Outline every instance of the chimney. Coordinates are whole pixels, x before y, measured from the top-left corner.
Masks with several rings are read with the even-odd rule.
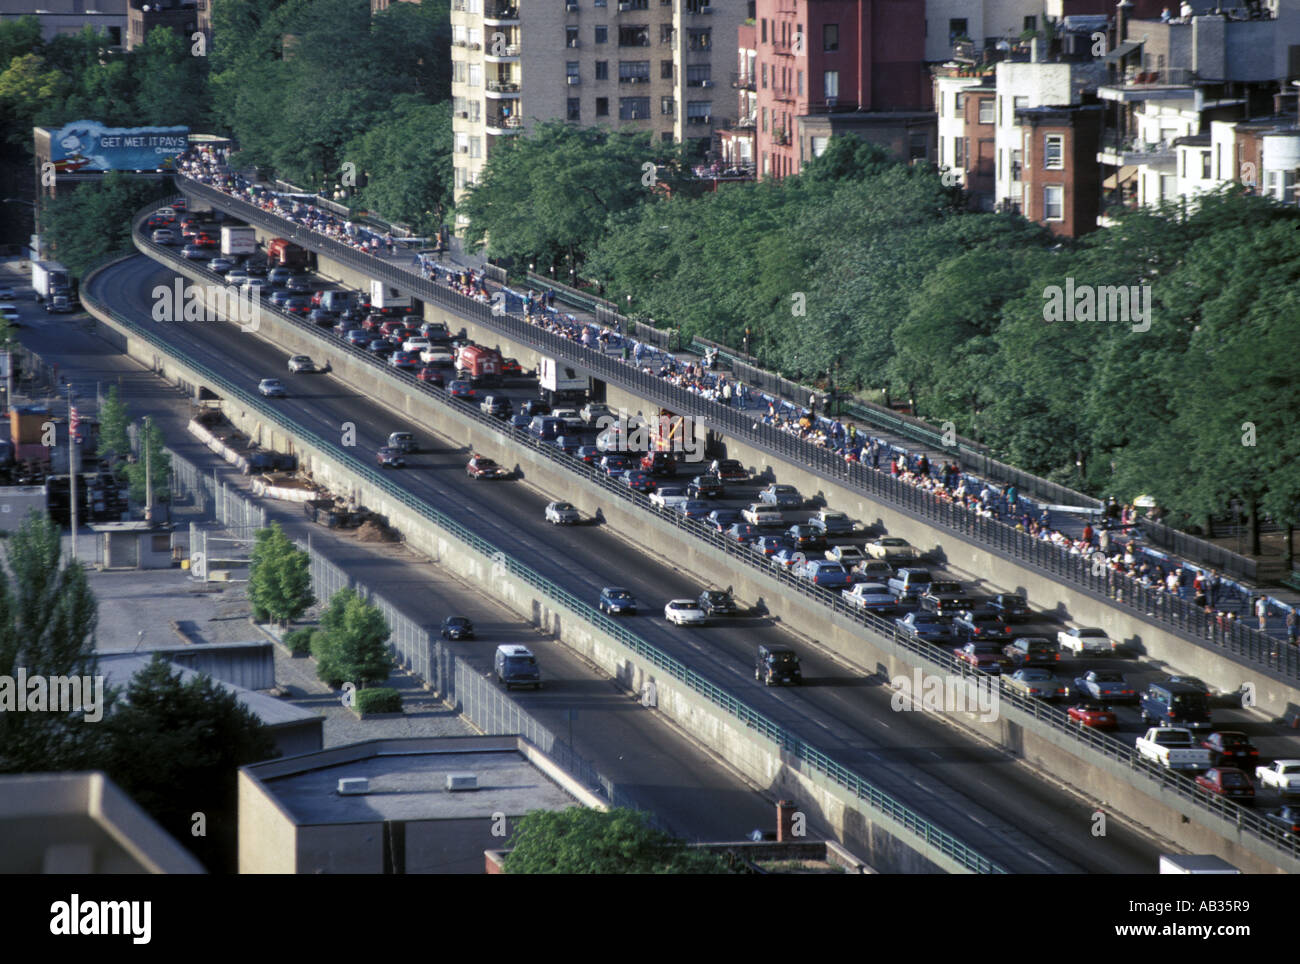
[[[1128,0],[1121,0],[1117,5],[1116,24],[1116,33],[1114,46],[1117,46],[1125,42],[1130,14],[1133,4]]]
[[[797,805],[792,801],[780,799],[777,803],[777,842],[788,842],[794,839],[792,832],[793,820]]]

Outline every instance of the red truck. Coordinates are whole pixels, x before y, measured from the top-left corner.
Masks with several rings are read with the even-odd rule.
[[[307,250],[284,238],[274,238],[267,244],[267,256],[270,263],[274,266],[294,268],[307,268],[309,261],[309,254]]]
[[[503,360],[502,355],[497,350],[475,345],[468,345],[460,348],[456,361],[456,368],[475,383],[490,383],[500,379]]]

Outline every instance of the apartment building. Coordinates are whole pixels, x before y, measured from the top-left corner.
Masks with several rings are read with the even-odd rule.
[[[1028,220],[1044,225],[1055,234],[1073,238],[1096,229],[1100,193],[1100,179],[1096,156],[1103,124],[1103,108],[1099,103],[1065,108],[1051,107],[1026,108],[1016,111],[1018,125],[1023,132],[1021,213]]]
[[[452,0],[452,78],[455,194],[458,200],[477,178],[496,144],[548,120],[649,132],[656,141],[694,142],[698,154],[713,149],[715,131],[730,125],[736,105],[728,85],[736,69],[733,41],[749,10],[743,0],[555,0]]]
[[[719,132],[721,162],[727,168],[740,168],[750,171],[755,169],[755,135],[757,120],[757,27],[751,20],[738,27],[738,44],[735,71],[732,75],[731,86],[736,96],[736,111],[734,123]]]
[[[207,43],[211,42],[212,33],[211,18],[211,0],[129,0],[127,15],[128,21],[127,49],[130,50],[143,43],[149,32],[158,27],[164,27],[174,30],[188,41],[197,33],[202,33]]]
[[[97,0],[91,4],[83,0],[0,0],[0,21],[9,21],[35,15],[40,21],[42,40],[49,41],[58,36],[70,36],[80,33],[87,25],[97,33],[106,34],[109,46],[117,47],[125,44],[128,26],[128,0]]]

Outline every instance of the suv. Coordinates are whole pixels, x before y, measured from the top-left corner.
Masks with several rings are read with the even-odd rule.
[[[1017,667],[1054,667],[1060,659],[1059,646],[1052,640],[1042,637],[1021,637],[1003,647],[1003,652],[1011,658]]]
[[[993,596],[988,604],[988,608],[997,613],[1008,623],[1012,623],[1026,619],[1029,614],[1027,602],[1024,596],[1019,594],[1003,593]]]
[[[540,668],[534,656],[526,646],[515,644],[506,644],[497,647],[494,660],[494,671],[497,681],[508,690],[515,685],[530,685],[537,690],[541,688]]]
[[[724,615],[734,615],[738,614],[738,609],[729,592],[718,590],[704,590],[698,600],[701,608],[707,616]]]
[[[770,686],[780,683],[798,684],[802,682],[801,670],[798,657],[793,650],[782,648],[771,648],[761,645],[757,649],[755,672],[755,679]]]
[[[491,416],[504,419],[513,414],[513,407],[508,397],[497,395],[489,395],[479,404],[482,412]]]
[[[1140,711],[1143,722],[1153,726],[1173,726],[1191,729],[1212,729],[1208,696],[1203,689],[1191,684],[1167,681],[1150,683],[1140,698]]]

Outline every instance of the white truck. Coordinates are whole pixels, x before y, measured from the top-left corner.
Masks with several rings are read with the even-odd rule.
[[[412,307],[412,300],[410,296],[402,295],[398,289],[379,280],[372,280],[370,286],[371,306],[373,310],[385,314],[404,314]]]
[[[1257,766],[1255,773],[1256,779],[1261,787],[1272,787],[1281,793],[1287,795],[1300,793],[1300,760],[1294,759],[1281,759],[1268,766]]]
[[[58,262],[45,262],[34,260],[31,262],[32,272],[32,286],[35,290],[37,302],[42,302],[55,295],[68,295],[71,291],[71,277],[67,269]]]
[[[590,388],[590,377],[580,373],[572,367],[549,357],[540,357],[538,365],[538,379],[541,398],[549,404],[554,405],[558,402],[569,400],[585,400]]]
[[[1213,759],[1209,750],[1201,747],[1190,730],[1178,727],[1153,727],[1142,737],[1137,739],[1135,745],[1139,755],[1170,770],[1207,770],[1213,766]]]
[[[257,243],[256,228],[249,226],[235,226],[223,225],[221,229],[221,254],[228,257],[250,255],[257,252]]]
[[[1240,870],[1216,855],[1179,855],[1161,854],[1159,860],[1159,873],[1188,875],[1197,874],[1213,874],[1224,875],[1241,874]]]

